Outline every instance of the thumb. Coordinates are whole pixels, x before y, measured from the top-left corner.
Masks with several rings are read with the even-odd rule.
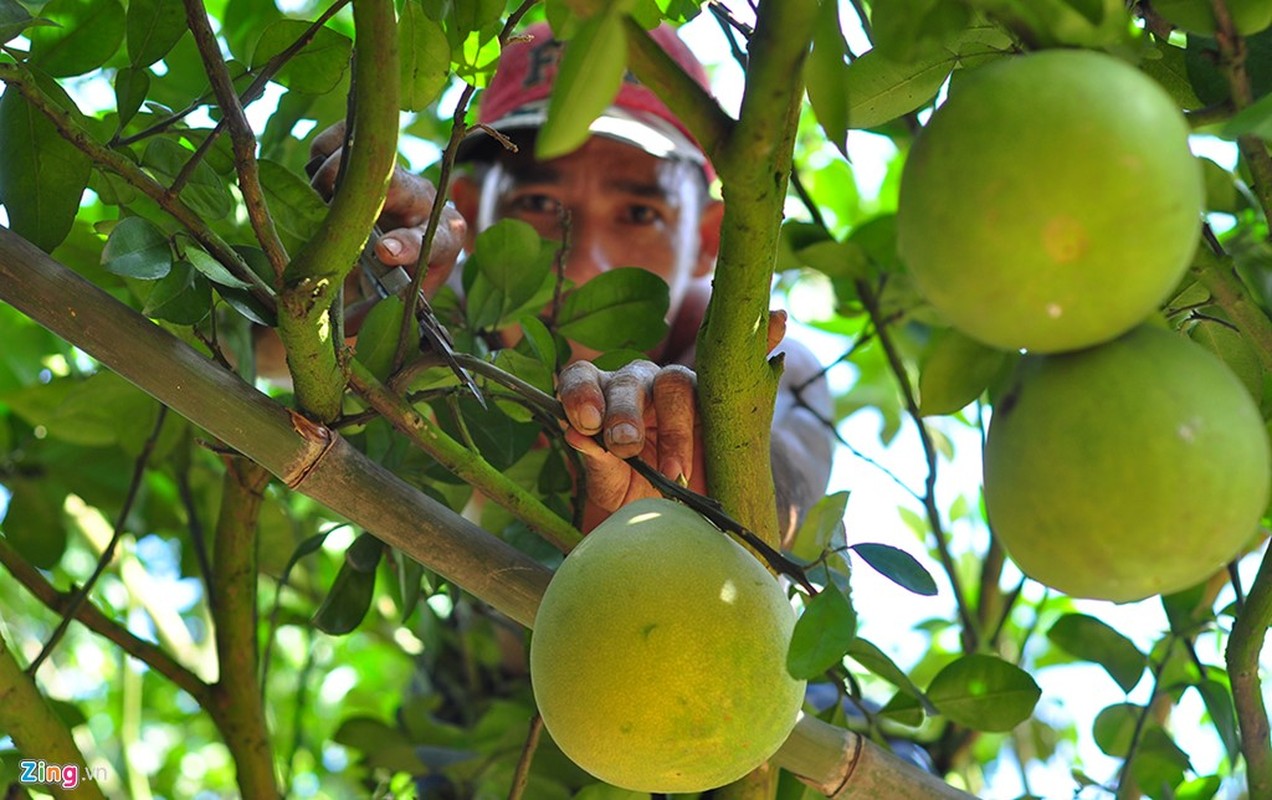
[[[785,335],[788,316],[786,310],[779,310],[770,311],[769,316],[767,334],[767,349],[770,352],[781,342]]]

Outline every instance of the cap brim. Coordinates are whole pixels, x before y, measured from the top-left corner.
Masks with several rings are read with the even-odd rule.
[[[678,129],[656,116],[612,106],[593,121],[589,128],[592,134],[631,145],[660,159],[672,159],[688,161],[707,169],[705,154]],[[511,136],[521,131],[535,130],[543,125],[547,117],[547,101],[540,101],[522,107],[487,126],[499,133]],[[493,158],[502,145],[483,128],[477,126],[461,142],[456,152],[457,161],[483,160]]]

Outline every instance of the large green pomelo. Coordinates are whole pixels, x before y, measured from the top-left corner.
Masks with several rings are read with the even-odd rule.
[[[1139,324],[1167,298],[1189,263],[1198,239],[1204,194],[1200,163],[1189,153],[1187,123],[1166,92],[1143,73],[1114,57],[1089,51],[1058,50],[1000,59],[958,82],[917,139],[903,171],[897,224],[899,251],[925,298],[955,326],[974,338],[999,348],[1051,352],[1077,349],[1109,340]]]
[[[557,570],[537,611],[530,649],[532,687],[545,726],[563,752],[585,770],[610,784],[642,792],[697,792],[732,782],[759,766],[784,742],[796,722],[806,685],[786,672],[786,657],[795,615],[780,585],[752,555],[684,505],[659,499],[638,501],[622,508],[590,533]]]
[[[1255,533],[1269,495],[1269,447],[1264,424],[1247,390],[1223,363],[1199,345],[1166,329],[1144,326],[1108,343],[1080,352],[1024,358],[1008,390],[995,406],[985,450],[984,489],[989,523],[1007,551],[1027,576],[1070,595],[1125,602],[1182,589],[1204,580],[1236,556]]]

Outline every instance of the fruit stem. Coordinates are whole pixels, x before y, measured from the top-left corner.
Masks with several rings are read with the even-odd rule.
[[[1237,616],[1226,650],[1226,661],[1237,713],[1242,751],[1247,763],[1249,797],[1272,797],[1272,739],[1269,732],[1269,720],[1262,693],[1258,661],[1268,627],[1272,622],[1272,548],[1265,551],[1264,558],[1241,611]]]
[[[1265,370],[1272,370],[1272,322],[1265,313],[1251,298],[1250,293],[1234,269],[1233,260],[1224,251],[1208,225],[1203,228],[1204,245],[1198,249],[1190,269],[1194,277],[1206,288],[1215,303],[1223,309],[1245,337],[1255,345],[1256,352]]]

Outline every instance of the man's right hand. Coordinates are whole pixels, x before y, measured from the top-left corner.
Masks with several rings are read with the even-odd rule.
[[[433,184],[395,165],[379,225],[385,233],[375,244],[375,253],[380,260],[389,266],[404,266],[411,272],[418,262],[425,229],[436,198],[436,190]],[[422,286],[425,297],[431,297],[447,280],[465,243],[468,225],[453,206],[447,205],[444,209],[427,261],[427,271]],[[312,176],[312,184],[325,197],[331,197],[338,172],[345,136],[345,124],[341,122],[327,128],[315,137],[310,147],[311,163],[319,164]]]

